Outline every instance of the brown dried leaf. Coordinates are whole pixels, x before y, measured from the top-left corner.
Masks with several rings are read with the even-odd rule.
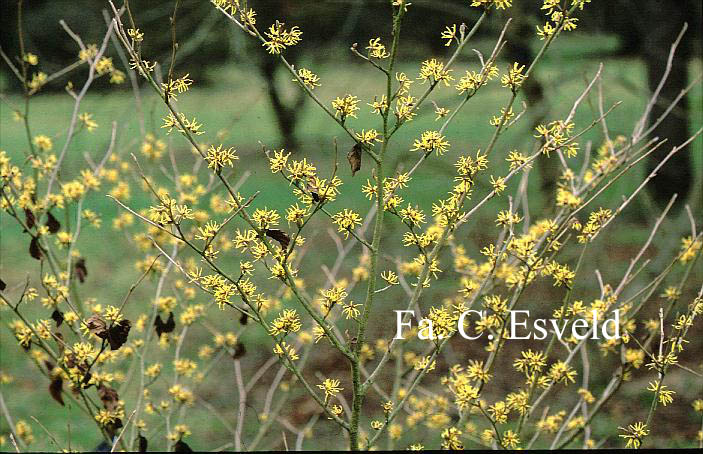
[[[267,236],[275,240],[281,245],[283,249],[287,249],[290,243],[290,238],[287,233],[281,230],[277,229],[267,229],[265,232]]]
[[[88,274],[87,267],[86,268],[85,258],[81,257],[76,262],[74,266],[75,273],[80,283],[84,283],[85,280]]]
[[[54,234],[56,233],[60,230],[61,226],[61,225],[57,219],[53,216],[51,212],[47,212],[47,220],[45,224],[47,227],[50,233]]]
[[[138,436],[138,452],[143,453],[147,452],[148,442],[146,438],[140,434]]]
[[[107,323],[97,314],[92,316],[85,321],[86,326],[91,333],[97,336],[102,339],[107,339]]]
[[[36,259],[37,260],[41,260],[43,256],[42,250],[37,237],[33,237],[30,243],[29,252],[30,256]]]
[[[234,351],[232,355],[233,359],[238,359],[242,357],[246,354],[246,349],[244,345],[240,342],[238,342],[235,347]]]
[[[181,440],[179,440],[175,443],[174,448],[174,452],[179,453],[190,453],[194,451],[186,444],[186,443]]]
[[[105,408],[109,411],[115,410],[119,404],[119,396],[116,390],[105,385],[101,384],[98,388],[98,395]]]
[[[33,228],[36,224],[36,219],[33,213],[30,209],[26,208],[24,210],[26,220],[27,228],[29,229]]]
[[[158,316],[157,314],[154,325],[157,333],[160,338],[162,333],[169,333],[175,330],[175,324],[173,312],[169,312],[169,316],[168,320],[164,323],[159,314]]]
[[[60,327],[64,320],[64,316],[62,312],[57,309],[55,310],[54,310],[51,316],[51,318],[55,321],[57,329],[59,327]]]
[[[76,359],[75,355],[71,352],[68,352],[65,356],[65,360],[64,360],[66,365],[69,369],[77,366]]]
[[[356,172],[361,169],[362,157],[362,146],[357,142],[352,149],[348,152],[347,157],[351,168],[352,176],[354,176]]]
[[[111,350],[117,350],[125,343],[126,343],[131,326],[131,322],[126,319],[114,324],[110,327],[107,333],[107,339],[109,343]]]
[[[55,376],[57,377],[53,378],[49,386],[49,392],[52,398],[63,406],[65,406],[62,396],[63,384],[63,379],[59,376]]]

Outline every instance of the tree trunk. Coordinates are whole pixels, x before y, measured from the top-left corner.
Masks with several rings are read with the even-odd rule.
[[[283,100],[279,88],[276,83],[276,72],[280,64],[275,58],[265,58],[260,65],[261,72],[267,84],[267,88],[268,96],[272,106],[281,137],[283,147],[287,150],[293,152],[298,150],[298,142],[296,134],[296,129],[299,112],[305,103],[305,95],[301,90],[297,90],[295,98],[289,105]]]
[[[658,85],[666,69],[667,61],[671,46],[687,20],[696,19],[689,14],[694,9],[690,1],[651,0],[645,3],[645,9],[639,17],[645,26],[641,28],[643,41],[642,54],[646,65],[649,91],[653,92]],[[678,194],[677,206],[683,206],[683,202],[692,190],[693,176],[691,164],[691,148],[678,153],[667,162],[648,186],[649,192],[658,205],[662,207],[666,205],[674,193]],[[677,49],[669,75],[649,118],[650,125],[660,117],[673,100],[688,83],[687,65],[691,51],[692,31],[690,27]],[[661,161],[673,147],[686,141],[689,137],[689,106],[685,96],[678,105],[654,131],[652,136],[669,139],[667,145],[654,153],[647,163],[647,168],[650,173]]]

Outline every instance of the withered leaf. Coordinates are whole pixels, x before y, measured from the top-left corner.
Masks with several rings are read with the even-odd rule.
[[[36,224],[36,221],[35,217],[33,213],[30,209],[26,208],[24,210],[26,220],[27,228],[29,229],[33,228]]]
[[[173,312],[169,312],[169,316],[167,321],[164,323],[159,314],[158,316],[157,314],[154,325],[157,333],[159,337],[164,333],[169,333],[175,330],[175,324]]]
[[[114,324],[110,327],[107,333],[107,339],[109,343],[111,350],[118,350],[127,340],[131,325],[130,321],[126,319]]]
[[[59,327],[60,327],[64,320],[64,316],[62,312],[57,309],[55,310],[54,310],[51,316],[51,318],[55,321],[57,329]]]
[[[98,387],[98,395],[105,408],[109,411],[111,411],[117,408],[119,404],[119,396],[116,390],[103,384]]]
[[[138,436],[138,452],[143,453],[147,452],[148,442],[146,438],[140,434]]]
[[[354,176],[356,172],[361,169],[362,155],[362,147],[360,143],[356,143],[352,149],[348,152],[347,157],[351,168],[352,176]]]
[[[174,452],[181,453],[190,453],[194,451],[186,444],[186,443],[181,440],[179,440],[175,443],[174,448]]]
[[[76,262],[74,266],[75,273],[80,283],[84,283],[88,273],[86,265],[85,258],[81,257]]]
[[[49,386],[49,392],[52,398],[63,406],[65,406],[62,396],[63,382],[62,377],[58,376],[53,378]]]
[[[29,252],[30,256],[38,260],[41,260],[43,256],[42,250],[37,237],[33,237],[30,243]]]
[[[75,355],[71,352],[67,352],[65,359],[65,363],[68,368],[72,368],[77,366]]]
[[[232,355],[233,359],[238,359],[242,357],[246,354],[246,349],[244,345],[240,342],[238,342],[235,347]]]
[[[1,278],[0,280],[0,291],[4,291],[6,288],[6,284]]]
[[[277,241],[281,245],[283,249],[287,249],[290,243],[290,238],[287,233],[281,230],[277,229],[267,229],[265,233],[269,237]]]
[[[242,313],[239,320],[240,324],[245,325],[249,322],[248,321],[249,317],[248,317],[247,313]]]
[[[90,332],[90,333],[94,334],[104,340],[107,336],[107,323],[97,314],[92,316],[85,321],[86,326]]]
[[[61,226],[61,225],[57,219],[53,216],[51,212],[47,212],[47,220],[45,224],[49,230],[49,232],[53,234],[58,232],[60,230]]]

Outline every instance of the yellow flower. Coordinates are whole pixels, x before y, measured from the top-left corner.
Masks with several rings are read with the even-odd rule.
[[[495,178],[492,174],[490,177],[490,182],[496,194],[499,195],[506,189],[505,179],[502,177]]]
[[[384,142],[380,137],[379,133],[374,129],[370,129],[369,131],[363,130],[359,133],[355,133],[355,136],[358,142],[368,145],[373,146],[375,142]]]
[[[324,391],[325,395],[325,400],[335,396],[345,388],[340,388],[340,380],[326,378],[322,383],[317,385],[318,388]]]
[[[507,431],[503,433],[502,440],[502,445],[504,448],[515,449],[520,444],[520,440],[518,435],[511,430],[507,430]]]
[[[49,151],[53,148],[53,144],[52,139],[45,135],[38,135],[33,138],[33,144],[42,151]]]
[[[34,73],[30,82],[26,85],[34,92],[38,90],[46,83],[48,78],[47,74],[43,72]]]
[[[37,56],[35,54],[31,53],[26,53],[24,56],[24,61],[30,65],[35,66],[38,64],[39,60]]]
[[[423,62],[420,69],[420,73],[418,77],[424,83],[428,81],[433,85],[443,81],[445,86],[449,86],[449,82],[454,78],[449,74],[452,70],[445,70],[444,63],[433,58]]]
[[[275,344],[273,351],[272,352],[280,357],[287,357],[290,361],[294,361],[300,359],[296,352],[295,348],[289,345],[285,341]]]
[[[508,8],[512,6],[512,0],[471,0],[471,6],[476,7],[485,7],[487,8],[494,4],[497,9],[504,9]]]
[[[345,209],[341,212],[339,212],[332,216],[333,223],[338,226],[338,232],[344,233],[345,239],[347,239],[350,233],[357,225],[361,225],[361,216],[357,213],[347,209]]]
[[[129,37],[135,41],[135,42],[139,42],[143,41],[144,35],[140,30],[140,29],[129,28],[127,31]]]
[[[280,219],[280,215],[274,210],[270,210],[265,207],[262,209],[256,209],[252,215],[252,219],[259,224],[260,229],[267,229],[274,226],[278,225]]]
[[[183,112],[179,112],[177,117],[170,113],[163,120],[164,124],[160,128],[168,128],[167,133],[170,133],[174,127],[180,132],[185,134],[186,131],[194,135],[200,135],[206,132],[201,130],[203,124],[197,122],[196,118],[189,120]]]
[[[284,154],[284,148],[279,151],[273,150],[274,154],[274,157],[269,157],[269,161],[270,169],[272,173],[277,173],[281,171],[286,168],[287,160],[291,153]]]
[[[285,310],[271,323],[269,330],[271,335],[275,336],[283,334],[284,335],[292,332],[296,332],[300,330],[302,325],[295,309]]]
[[[444,31],[441,34],[441,38],[447,40],[445,44],[446,47],[450,46],[455,39],[458,43],[457,32],[457,27],[454,23],[451,27],[447,26],[446,26]]]
[[[508,74],[503,75],[501,79],[501,83],[503,87],[509,88],[514,91],[517,88],[521,86],[526,78],[523,72],[525,68],[525,65],[520,66],[516,61],[510,69],[509,68]]]
[[[441,433],[442,443],[442,449],[449,450],[463,450],[463,445],[459,437],[463,434],[461,431],[454,427],[446,429]]]
[[[288,30],[284,28],[286,25],[278,20],[268,28],[264,33],[268,38],[262,45],[267,49],[270,54],[279,54],[288,47],[298,44],[301,40],[302,31],[300,31],[299,27],[295,26]]]
[[[83,113],[79,115],[79,119],[83,124],[89,132],[93,132],[98,126],[97,122],[95,122],[92,118],[92,114],[87,113]]]
[[[95,69],[98,75],[103,75],[112,72],[114,69],[112,58],[108,57],[101,57],[95,65]]]
[[[356,113],[359,109],[357,105],[359,101],[356,96],[355,96],[349,94],[342,98],[337,97],[332,103],[332,105],[335,110],[335,118],[338,114],[343,122],[347,117],[352,117],[356,118]]]
[[[361,306],[361,304],[354,304],[354,303],[350,301],[350,302],[343,305],[343,309],[342,311],[345,316],[346,319],[357,319],[358,315],[360,315],[360,310],[357,308]]]
[[[618,436],[627,440],[626,447],[631,448],[638,449],[641,445],[642,441],[649,433],[649,431],[646,424],[642,422],[637,422],[637,423],[628,425],[628,428],[618,428],[626,433]]]
[[[389,285],[399,285],[399,280],[397,274],[390,270],[383,272],[381,274],[382,279],[386,281]]]
[[[215,173],[219,173],[226,166],[233,167],[233,161],[240,159],[236,154],[236,150],[232,147],[226,148],[225,149],[221,143],[216,149],[212,144],[208,149],[205,158],[208,163],[208,168],[212,168]]]
[[[443,155],[447,151],[450,146],[449,142],[446,141],[444,136],[437,131],[426,131],[421,134],[420,139],[416,139],[411,150],[412,151],[420,150],[426,153],[430,153],[434,151],[439,156]]]
[[[506,111],[505,108],[501,108],[499,116],[493,116],[489,122],[493,126],[498,127],[503,126],[507,126],[510,120],[514,117],[514,113],[512,107],[511,107]]]
[[[300,208],[297,203],[289,207],[286,211],[286,219],[290,225],[291,221],[299,226],[301,226],[304,219],[308,212],[307,208]]]
[[[435,118],[435,122],[436,121],[447,116],[450,112],[450,110],[446,108],[437,106],[435,109],[435,114],[438,116]]]
[[[123,84],[126,79],[125,73],[119,70],[115,69],[111,72],[110,79],[110,83],[115,84]]]
[[[415,106],[416,98],[409,96],[401,96],[397,98],[395,112],[394,112],[399,122],[407,121],[411,121],[417,114],[415,110]]]
[[[62,192],[64,196],[69,199],[78,200],[85,193],[86,189],[84,185],[80,181],[76,180],[71,181],[66,183],[62,186]]]
[[[193,82],[193,80],[189,78],[189,73],[183,76],[174,80],[170,80],[166,83],[161,83],[162,88],[164,96],[166,96],[175,99],[177,97],[176,93],[180,94],[188,91]]]
[[[370,40],[369,41],[369,45],[365,48],[369,51],[368,56],[371,58],[385,59],[391,55],[386,51],[386,47],[380,42],[380,38],[375,38]]]
[[[537,35],[539,36],[540,40],[543,40],[549,38],[556,32],[556,28],[551,24],[547,21],[543,27],[537,26]]]
[[[648,390],[656,394],[658,390],[658,399],[661,404],[665,406],[673,402],[673,397],[676,392],[671,390],[668,390],[666,385],[661,384],[659,380],[655,380],[655,381],[648,384],[647,390]]]
[[[375,114],[382,114],[388,109],[388,104],[386,95],[382,95],[380,101],[379,101],[375,95],[373,102],[366,104],[372,107],[372,112]]]
[[[319,80],[320,80],[318,76],[313,73],[309,70],[304,68],[302,68],[297,71],[298,78],[303,82],[303,84],[311,90],[315,88],[320,86]],[[293,79],[294,82],[298,82],[298,79]]]

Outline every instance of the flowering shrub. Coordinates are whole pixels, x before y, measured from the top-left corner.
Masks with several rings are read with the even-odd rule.
[[[537,126],[522,150],[504,150],[499,138],[523,117],[516,102],[523,86],[558,37],[577,28],[579,14],[591,0],[543,0],[544,23],[535,30],[541,46],[532,62],[513,62],[502,71],[497,62],[505,43],[504,28],[489,56],[480,54],[471,69],[459,69],[458,58],[488,15],[510,9],[512,0],[472,0],[466,5],[483,11],[473,26],[453,24],[438,32],[452,55],[420,62],[417,77],[396,70],[403,18],[414,9],[406,0],[391,0],[390,40],[372,37],[365,48],[354,45],[351,51],[379,72],[378,95],[369,100],[341,90],[334,100],[322,100],[314,90],[327,82],[308,68],[296,68],[284,55],[304,38],[303,30],[280,21],[259,26],[255,9],[244,0],[211,0],[223,19],[252,39],[289,71],[290,78],[352,142],[345,165],[335,138],[333,169],[322,169],[313,159],[263,145],[260,156],[281,184],[256,187],[246,181],[248,160],[198,119],[198,112],[179,111],[178,102],[196,83],[177,69],[177,0],[171,23],[174,42],[170,67],[162,68],[145,53],[149,33],[139,29],[139,12],[110,3],[110,21],[101,45],[86,45],[63,24],[81,49],[73,69],[89,67],[83,87],[65,86],[76,104],[60,151],[52,138],[35,132],[27,112],[32,96],[58,76],[33,71],[39,59],[21,47],[19,63],[4,58],[24,87],[26,106],[15,113],[27,133],[27,153],[21,161],[0,150],[1,209],[21,227],[29,255],[39,263],[25,282],[0,282],[5,324],[43,376],[54,405],[79,407],[112,449],[189,451],[195,435],[210,429],[192,413],[197,407],[222,424],[233,440],[225,446],[196,446],[200,449],[262,449],[285,430],[296,435],[296,449],[317,429],[331,435],[325,449],[510,447],[595,447],[604,435],[613,446],[646,447],[659,407],[676,403],[703,414],[703,400],[680,403],[666,377],[676,368],[688,372],[700,388],[700,367],[681,360],[703,307],[703,286],[693,282],[703,243],[700,221],[694,219],[678,250],[656,251],[665,265],[648,280],[643,277],[658,230],[675,201],[654,217],[651,233],[622,275],[603,276],[583,258],[605,246],[598,241],[655,174],[655,170],[617,206],[599,207],[597,198],[644,158],[666,147],[670,150],[660,165],[700,135],[700,129],[685,143],[672,145],[650,135],[660,120],[648,118],[658,95],[655,91],[629,137],[609,135],[607,109],[599,93],[599,112],[590,124],[575,125],[574,113],[601,82],[601,67],[564,116]],[[63,164],[75,134],[100,128],[90,113],[81,111],[81,101],[95,79],[104,77],[115,83],[144,81],[161,99],[163,133],[189,147],[193,156],[180,156],[154,131],[140,135],[140,152],[132,155],[116,146],[116,123],[106,153],[75,174]],[[140,251],[139,276],[120,301],[83,297],[79,285],[88,277],[88,261],[79,248],[84,230],[102,227],[102,214],[84,203],[90,193],[105,194],[121,211],[110,223]],[[476,150],[454,150],[447,128],[487,84],[500,84],[508,101],[474,128],[492,128],[491,141]],[[559,159],[562,169],[553,206],[529,215],[527,182],[537,159]],[[431,208],[413,201],[413,183],[413,174],[429,160],[453,160],[454,176],[450,193],[434,193]],[[619,433],[596,434],[593,425],[623,387],[646,388],[647,409],[640,415],[623,415]],[[69,434],[35,431],[26,419],[15,420],[1,400],[11,442],[19,448],[71,449]],[[233,367],[237,399],[227,402],[235,417],[226,419],[201,394],[215,369]],[[305,256],[322,248],[310,235],[327,227],[336,247],[336,258],[318,275]],[[468,222],[497,201],[494,226],[480,226],[490,241],[478,248],[467,240]],[[401,141],[403,127],[428,109],[435,114],[437,127]],[[362,178],[367,205],[343,206],[340,201],[350,178]],[[532,307],[552,317],[530,334],[515,316]],[[105,53],[110,37],[117,39],[129,70],[121,71]],[[293,200],[283,212],[256,200],[265,191]],[[593,128],[602,128],[602,143],[583,152],[578,139]],[[456,105],[428,107],[438,89],[454,93]],[[303,421],[290,422],[287,409],[312,404]],[[375,124],[358,124],[359,109],[370,109],[377,117]],[[136,301],[134,290],[152,285],[152,301]],[[559,299],[541,298],[539,309],[529,302],[543,291]],[[470,337],[482,350],[458,351]],[[592,363],[597,364],[603,383],[592,384]],[[403,167],[392,168],[390,156],[403,154]],[[134,201],[137,192],[149,203],[143,210]],[[12,380],[11,370],[0,376],[5,385]],[[598,285],[578,285],[595,275]],[[697,428],[695,444],[701,447],[703,433]],[[495,382],[512,381],[507,392]]]

